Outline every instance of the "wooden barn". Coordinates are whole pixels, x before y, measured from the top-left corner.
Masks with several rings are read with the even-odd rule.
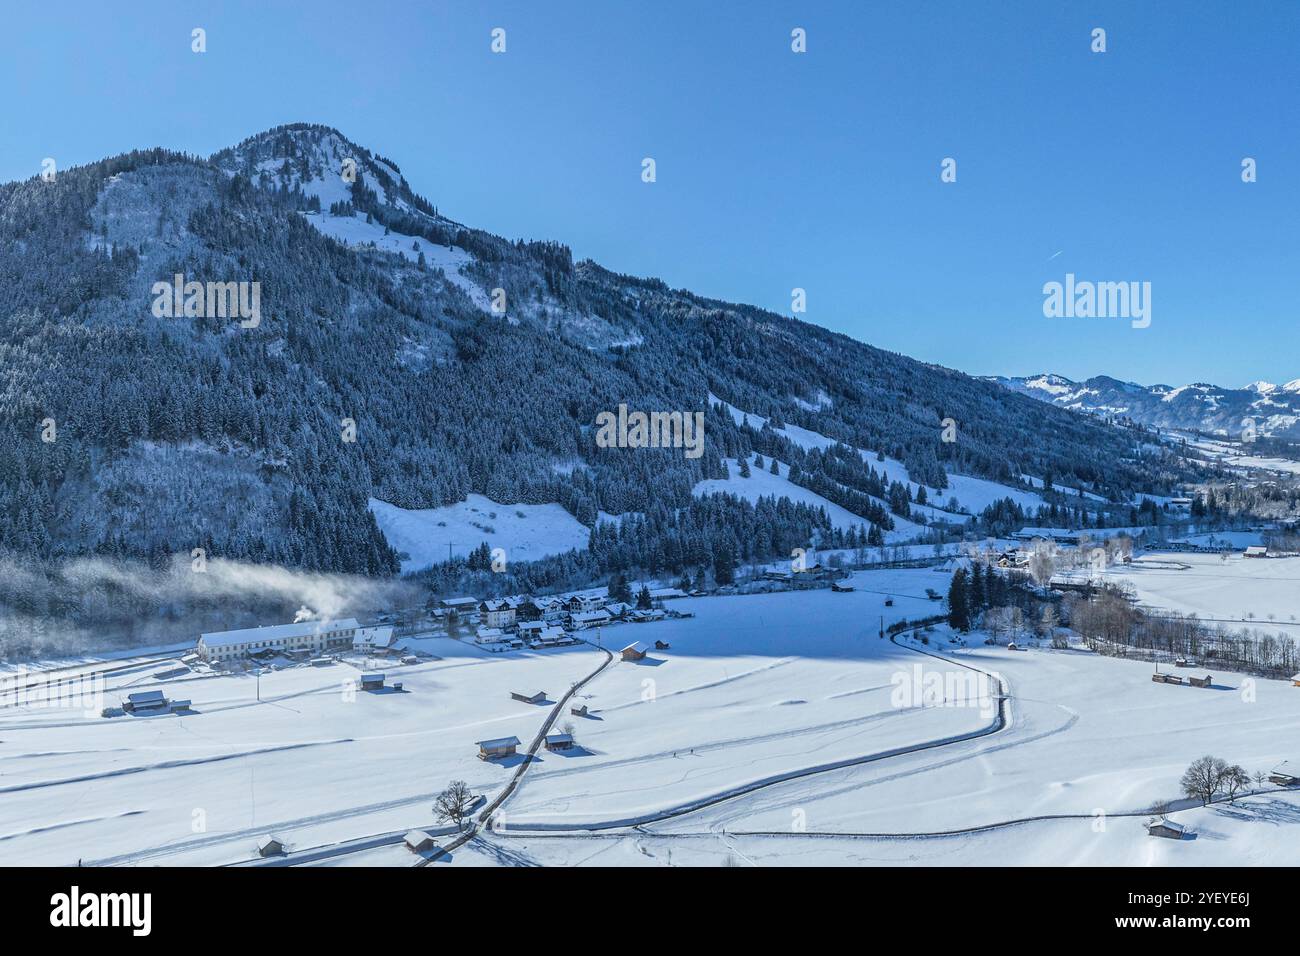
[[[621,649],[620,656],[623,661],[639,661],[645,658],[647,650],[647,646],[642,642],[636,641]]]
[[[259,839],[257,846],[258,852],[260,856],[265,857],[283,854],[285,850],[284,843],[273,836],[268,834]]]
[[[1300,786],[1300,767],[1292,767],[1288,761],[1284,761],[1271,771],[1268,778],[1271,783],[1280,786],[1289,787]]]
[[[1146,828],[1149,836],[1180,840],[1184,838],[1186,831],[1182,825],[1158,816],[1145,822]]]
[[[515,755],[520,742],[517,737],[511,737],[494,739],[477,742],[479,749],[478,757],[485,760],[502,758]]]
[[[121,705],[124,711],[130,713],[145,712],[166,707],[168,701],[162,691],[156,690],[146,691],[127,694],[127,700]]]
[[[1189,675],[1188,680],[1189,685],[1197,687],[1208,688],[1212,687],[1212,675],[1207,675],[1203,678],[1199,678]]]
[[[511,692],[511,698],[517,701],[533,704],[540,704],[546,700],[546,693],[543,691],[539,691],[530,695],[518,692]]]
[[[403,843],[411,852],[422,853],[436,848],[437,844],[433,836],[422,830],[415,829],[406,833]]]
[[[585,717],[588,716],[588,705],[584,704],[579,705],[575,705],[571,707],[571,713],[572,715]]]
[[[572,735],[567,733],[554,733],[546,736],[544,740],[544,746],[549,751],[569,750],[573,748],[574,744],[574,740]]]
[[[385,673],[362,673],[360,681],[360,688],[364,691],[375,691],[383,689],[385,681]]]

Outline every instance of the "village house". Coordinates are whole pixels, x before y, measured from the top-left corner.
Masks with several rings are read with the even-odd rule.
[[[1247,546],[1244,552],[1244,557],[1249,558],[1264,558],[1268,557],[1268,549],[1264,546]]]
[[[565,603],[565,608],[570,614],[590,612],[602,607],[605,603],[605,599],[598,595],[572,595]]]
[[[609,613],[603,610],[573,613],[569,613],[569,625],[576,630],[583,630],[609,624],[613,619]]]
[[[351,647],[359,625],[355,619],[304,622],[201,634],[196,649],[200,657],[208,663],[226,661],[269,652],[288,653],[298,651],[317,653]]]
[[[447,612],[453,612],[461,614],[474,610],[478,605],[478,600],[473,597],[458,597],[442,599],[439,603],[441,609]]]
[[[385,626],[359,627],[354,635],[352,644],[354,652],[369,654],[387,654],[394,641],[393,626]]]
[[[491,628],[507,628],[515,623],[517,614],[517,603],[507,599],[492,599],[481,602],[478,606],[479,614],[483,624]]]
[[[570,645],[578,642],[561,628],[557,627],[548,627],[527,641],[529,646],[537,649]]]
[[[507,638],[505,634],[499,627],[493,627],[479,626],[476,631],[475,642],[478,644],[491,644],[501,642]]]

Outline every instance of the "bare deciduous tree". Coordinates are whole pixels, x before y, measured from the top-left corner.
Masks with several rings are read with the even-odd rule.
[[[467,784],[460,780],[454,780],[437,796],[433,809],[440,822],[450,821],[460,830],[465,830],[470,816],[470,808],[473,802],[473,797]]]
[[[1235,803],[1235,797],[1250,787],[1250,777],[1240,765],[1232,765],[1225,770],[1221,782],[1221,787],[1227,795],[1230,803]]]
[[[1225,775],[1230,769],[1226,762],[1220,758],[1207,755],[1194,761],[1185,772],[1180,782],[1182,792],[1189,797],[1199,799],[1207,806],[1223,789]]]

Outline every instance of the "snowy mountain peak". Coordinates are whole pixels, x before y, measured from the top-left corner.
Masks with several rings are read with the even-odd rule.
[[[1256,381],[1243,388],[1231,389],[1201,382],[1172,387],[1163,383],[1146,386],[1122,381],[1106,376],[1094,376],[1079,384],[1056,374],[1043,373],[1024,377],[997,377],[992,379],[1007,388],[1062,407],[1096,414],[1128,418],[1143,424],[1172,429],[1234,435],[1241,431],[1243,419],[1255,419],[1259,435],[1300,438],[1300,379],[1279,386],[1265,381]]]
[[[241,173],[261,187],[291,190],[299,189],[307,196],[319,200],[321,211],[327,213],[338,204],[356,204],[354,186],[358,183],[375,194],[375,203],[393,211],[433,222],[444,221],[430,204],[414,195],[395,163],[357,144],[332,127],[299,123],[274,128],[248,138],[236,146],[217,153],[210,160],[229,174]]]

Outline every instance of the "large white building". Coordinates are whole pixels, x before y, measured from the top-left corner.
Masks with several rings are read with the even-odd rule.
[[[304,622],[201,634],[197,644],[197,652],[203,660],[211,662],[237,659],[268,650],[286,653],[293,651],[307,651],[315,653],[331,650],[351,648],[359,625],[354,618],[336,620]]]

